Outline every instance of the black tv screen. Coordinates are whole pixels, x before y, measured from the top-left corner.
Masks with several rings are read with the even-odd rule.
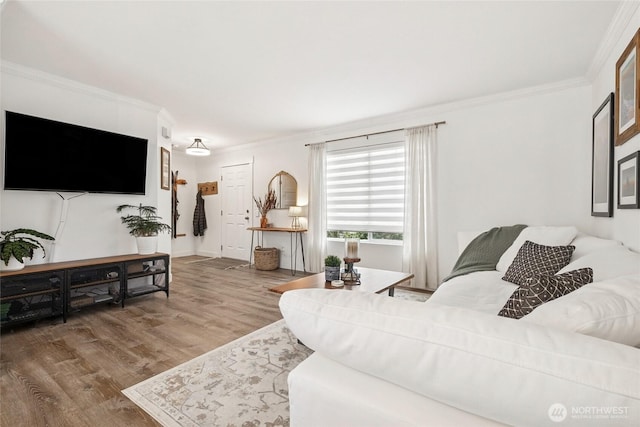
[[[23,190],[131,194],[145,194],[147,159],[147,140],[139,138],[23,114],[5,111],[5,147],[4,186],[5,190]]]

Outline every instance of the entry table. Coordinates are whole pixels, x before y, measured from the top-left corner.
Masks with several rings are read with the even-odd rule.
[[[251,266],[254,247],[254,238],[255,232],[259,232],[260,245],[262,243],[263,237],[262,232],[286,232],[290,234],[290,243],[291,267],[292,275],[295,275],[297,266],[297,261],[298,241],[299,239],[303,265],[303,272],[307,272],[306,271],[302,233],[307,232],[307,229],[301,228],[271,227],[261,228],[263,227],[250,227],[246,230],[252,231],[249,263]]]

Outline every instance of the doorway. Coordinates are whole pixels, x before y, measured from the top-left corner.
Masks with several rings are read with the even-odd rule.
[[[249,261],[251,233],[247,229],[251,224],[252,182],[252,167],[250,163],[222,167],[221,184],[222,233],[221,240],[221,257],[244,260]]]

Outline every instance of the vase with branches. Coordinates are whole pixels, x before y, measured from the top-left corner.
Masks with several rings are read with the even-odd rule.
[[[260,228],[266,228],[268,224],[267,214],[270,210],[275,208],[277,200],[276,194],[274,190],[269,190],[265,196],[264,201],[259,197],[257,199],[254,195],[254,201],[261,215]]]

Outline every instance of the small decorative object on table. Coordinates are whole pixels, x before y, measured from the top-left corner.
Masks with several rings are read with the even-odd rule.
[[[352,285],[360,285],[360,274],[354,269],[353,265],[361,260],[359,257],[359,250],[360,238],[348,237],[345,240],[345,256],[344,260],[345,264],[345,269],[340,278],[345,282]]]
[[[268,224],[267,214],[270,210],[275,208],[277,200],[277,197],[274,190],[269,190],[265,197],[264,203],[261,198],[256,199],[254,195],[254,201],[261,215],[260,226],[262,228],[267,228]]]
[[[330,282],[334,280],[340,280],[340,273],[341,259],[334,255],[330,255],[325,258],[325,280]]]

